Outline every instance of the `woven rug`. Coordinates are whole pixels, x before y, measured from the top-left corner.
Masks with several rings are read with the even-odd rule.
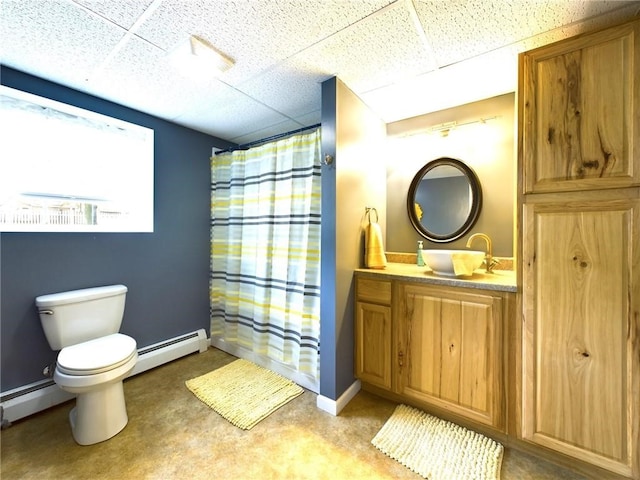
[[[293,382],[269,370],[242,359],[238,359],[227,365],[199,377],[186,381],[186,386],[199,399],[235,426],[248,430],[282,406],[303,393],[303,389]]]
[[[371,443],[381,451],[416,473],[430,480],[499,480],[503,451],[502,445],[484,436],[452,423],[448,422],[406,405],[399,405],[389,419],[373,439]]]

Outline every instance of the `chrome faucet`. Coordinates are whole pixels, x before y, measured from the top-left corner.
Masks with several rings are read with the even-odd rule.
[[[485,240],[487,245],[487,250],[485,256],[486,273],[492,273],[494,266],[499,263],[498,261],[493,258],[492,251],[492,242],[489,236],[483,233],[475,233],[467,240],[466,248],[470,248],[471,244],[476,238],[480,238]]]

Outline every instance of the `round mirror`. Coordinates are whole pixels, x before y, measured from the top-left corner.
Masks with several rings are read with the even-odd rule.
[[[407,198],[407,207],[410,220],[414,227],[419,233],[430,241],[442,243],[454,241],[462,236],[472,228],[478,217],[481,209],[482,197],[479,180],[473,170],[459,160],[448,158],[440,158],[428,163],[418,171],[411,183]]]

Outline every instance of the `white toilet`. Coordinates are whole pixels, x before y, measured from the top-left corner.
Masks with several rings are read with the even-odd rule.
[[[82,445],[90,445],[109,439],[121,431],[128,422],[123,389],[123,379],[132,371],[138,358],[136,341],[131,337],[118,333],[123,317],[127,287],[123,285],[112,285],[38,296],[35,301],[46,337],[53,350],[60,350],[53,378],[61,389],[76,394],[76,405],[69,414],[73,436],[76,442]]]

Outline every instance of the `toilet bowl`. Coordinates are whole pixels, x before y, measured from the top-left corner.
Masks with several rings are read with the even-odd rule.
[[[90,445],[107,440],[121,431],[128,423],[123,385],[123,381],[134,368],[138,357],[136,340],[118,332],[124,311],[124,299],[127,289],[122,284],[40,296],[35,299],[47,340],[54,351],[60,349],[53,378],[60,388],[76,395],[76,404],[69,415],[73,438],[79,445]]]
[[[123,386],[123,381],[135,366],[138,356],[135,341],[130,337],[120,334],[114,334],[109,336],[67,347],[60,352],[54,374],[54,380],[61,389],[77,395],[75,407],[70,411],[69,418],[74,439],[79,445],[89,445],[109,439],[121,431],[128,423]]]

